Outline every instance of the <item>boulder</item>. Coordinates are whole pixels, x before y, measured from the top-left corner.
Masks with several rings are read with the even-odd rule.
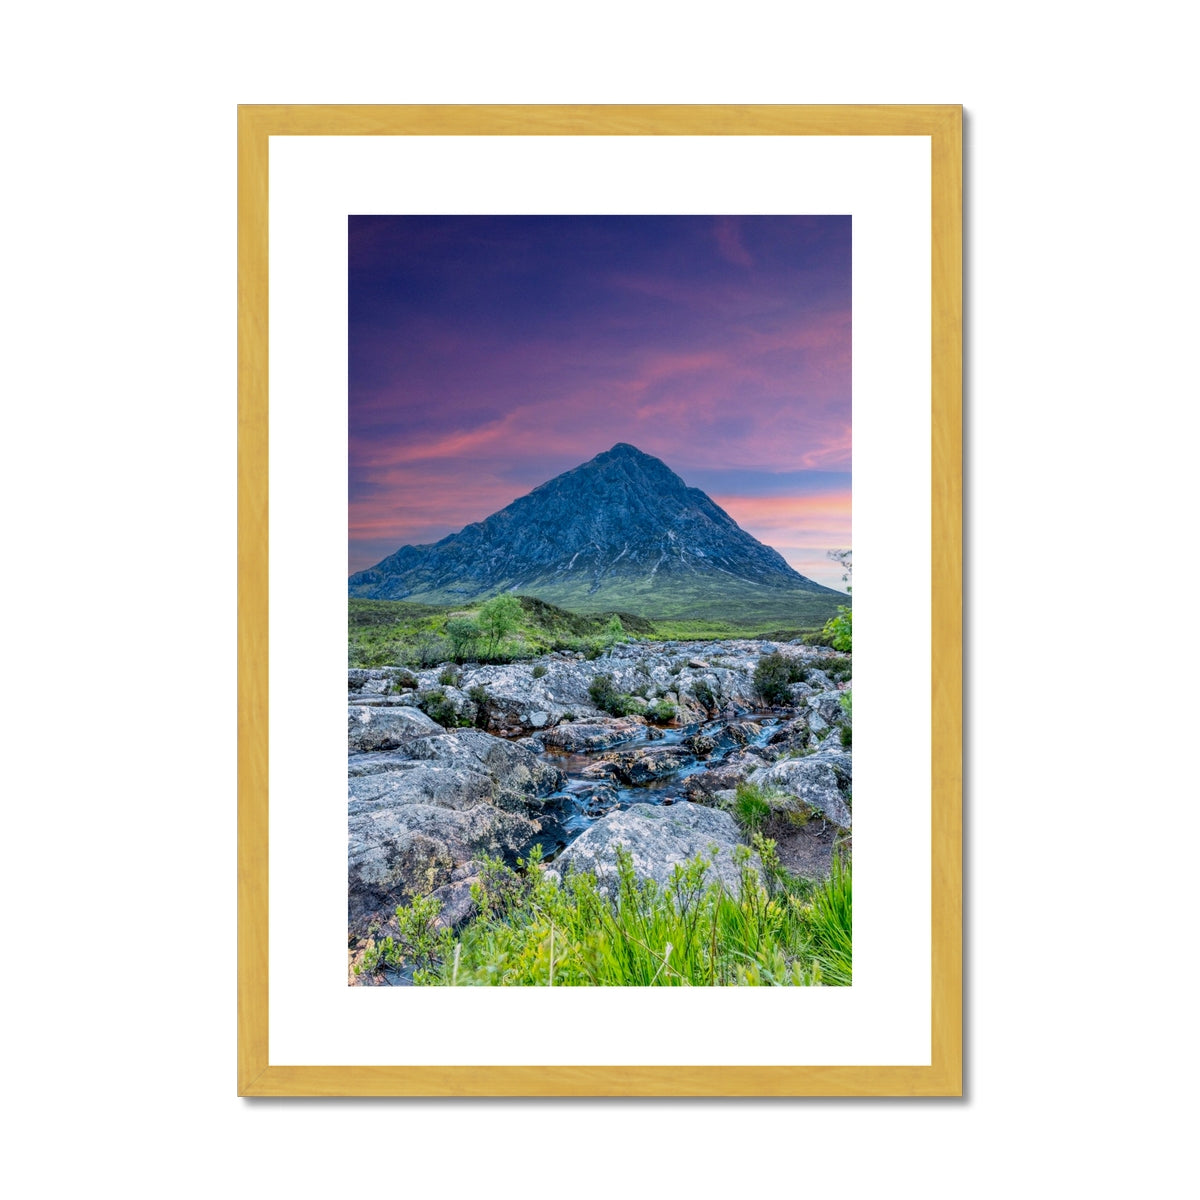
[[[630,786],[645,786],[675,773],[688,763],[692,756],[686,749],[677,746],[658,749],[641,748],[632,750],[613,752],[606,756],[606,760],[612,764],[619,779]]]
[[[571,753],[582,753],[608,749],[645,732],[646,727],[643,721],[626,717],[601,722],[583,721],[561,724],[541,735],[540,740],[547,749],[556,749]]]
[[[753,771],[763,766],[763,759],[747,751],[743,751],[729,756],[721,762],[705,770],[689,776],[683,783],[683,793],[691,802],[709,805],[717,803],[716,794],[729,789],[733,789]]]
[[[801,801],[809,809],[819,812],[831,823],[847,829],[851,828],[851,813],[846,801],[852,785],[852,755],[843,750],[830,748],[802,758],[783,760],[756,770],[749,777],[750,781],[767,789],[777,789],[780,795],[771,805],[781,811],[788,811],[797,805],[788,803],[789,799]]]
[[[616,847],[621,846],[631,854],[634,873],[641,879],[653,878],[662,885],[669,882],[674,867],[701,855],[709,862],[705,878],[718,880],[735,895],[740,887],[740,872],[732,857],[740,842],[738,828],[728,813],[687,803],[678,803],[667,806],[640,804],[604,816],[575,840],[557,859],[554,866],[563,873],[571,869],[593,873],[603,882],[612,883],[617,873]]]
[[[424,713],[410,707],[381,707],[357,705],[348,708],[348,750],[359,752],[393,750],[403,746],[417,738],[443,732],[442,727]]]
[[[810,711],[816,711],[825,722],[832,725],[841,725],[846,723],[847,715],[841,704],[841,697],[843,693],[839,691],[826,691],[807,697],[807,704]]]

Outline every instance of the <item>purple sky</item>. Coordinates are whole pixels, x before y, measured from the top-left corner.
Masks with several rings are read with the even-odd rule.
[[[432,542],[496,511],[551,477],[623,441],[660,458],[690,485],[702,488],[751,534],[777,549],[801,573],[831,586],[844,587],[825,550],[850,546],[851,438],[851,218],[820,217],[350,217],[349,224],[350,461],[349,570],[366,568],[404,544]]]

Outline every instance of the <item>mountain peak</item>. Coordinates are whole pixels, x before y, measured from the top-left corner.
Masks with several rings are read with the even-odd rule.
[[[831,616],[836,598],[845,597],[796,573],[776,551],[753,538],[703,492],[690,487],[663,462],[628,443],[622,442],[539,486],[500,511],[431,546],[406,546],[349,580],[351,595],[379,599],[408,599],[435,604],[465,604],[504,591],[526,593],[578,611],[623,610],[651,617],[681,610],[698,614],[717,605],[732,613],[765,597],[772,606],[787,611],[790,597],[796,612],[828,608]]]

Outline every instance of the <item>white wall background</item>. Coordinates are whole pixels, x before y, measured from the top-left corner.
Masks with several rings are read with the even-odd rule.
[[[1195,638],[1184,571],[1191,544],[1196,248],[1193,126],[1183,7],[1154,0],[1117,16],[1084,4],[860,3],[852,7],[752,4],[312,4],[185,7],[142,4],[27,6],[6,18],[3,260],[5,436],[0,446],[7,575],[4,888],[9,1171],[24,1194],[329,1196],[338,1192],[682,1194],[1169,1195],[1183,1190],[1195,1056],[1191,866],[1197,784],[1180,750],[1192,728]],[[249,1102],[234,1098],[235,103],[312,102],[963,102],[967,107],[967,364],[969,625],[967,1099],[937,1102]]]

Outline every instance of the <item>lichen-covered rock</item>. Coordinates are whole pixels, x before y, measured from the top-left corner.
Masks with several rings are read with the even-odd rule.
[[[417,738],[443,732],[442,728],[424,713],[409,707],[391,708],[357,705],[348,708],[348,750],[361,752],[394,750]]]
[[[689,752],[681,747],[666,747],[659,749],[641,748],[624,751],[616,751],[606,755],[606,760],[613,764],[618,779],[631,786],[645,786],[675,773],[688,763],[691,758]]]
[[[781,795],[772,801],[772,806],[785,811],[789,809],[788,798],[799,800],[808,808],[820,812],[828,821],[847,829],[851,827],[851,813],[846,801],[852,786],[852,754],[831,747],[802,758],[782,760],[754,771],[748,778],[750,782],[771,789],[777,789]]]
[[[663,884],[669,881],[674,867],[701,855],[708,860],[707,878],[718,880],[735,895],[740,886],[740,873],[733,854],[740,842],[737,825],[727,813],[687,803],[678,803],[667,806],[640,804],[604,816],[575,840],[557,859],[555,865],[563,873],[571,869],[593,873],[603,882],[612,882],[617,873],[617,846],[623,847],[631,856],[634,873],[640,878],[652,878]]]
[[[608,749],[643,733],[646,727],[643,720],[628,717],[599,722],[581,721],[559,725],[541,735],[540,740],[547,749],[556,749],[572,753],[582,753]]]
[[[439,729],[436,735],[415,738],[389,752],[353,755],[349,761],[349,905],[352,928],[393,911],[396,905],[450,882],[456,867],[485,855],[513,854],[541,830],[536,815],[565,780],[561,772],[524,749],[475,729],[449,732]],[[408,712],[413,710],[370,710],[374,713]]]

